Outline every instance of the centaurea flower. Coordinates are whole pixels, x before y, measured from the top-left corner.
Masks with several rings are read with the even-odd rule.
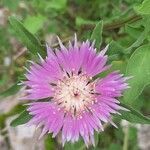
[[[124,76],[117,71],[112,72],[103,78],[99,78],[95,79],[94,77],[110,68],[110,65],[106,65],[107,59],[108,58],[105,54],[108,48],[108,46],[99,52],[97,54],[94,44],[90,44],[88,40],[80,44],[79,45],[75,36],[74,44],[69,43],[68,49],[64,46],[59,38],[58,38],[60,49],[54,50],[47,46],[47,57],[44,59],[40,57],[40,63],[32,63],[26,75],[27,80],[23,82],[26,87],[27,85],[26,94],[27,92],[26,98],[32,101],[27,109],[33,117],[28,124],[42,125],[43,129],[41,135],[42,136],[48,133],[52,133],[53,138],[60,132],[62,136],[62,140],[63,146],[67,140],[73,143],[79,140],[79,137],[82,137],[87,147],[91,142],[94,146],[94,132],[97,131],[98,132],[103,131],[103,123],[110,123],[115,126],[112,120],[112,114],[119,114],[118,110],[124,110],[126,109],[119,105],[118,97],[122,96],[123,90],[127,89],[128,85],[125,81],[129,78]],[[47,98],[47,101],[42,100]]]

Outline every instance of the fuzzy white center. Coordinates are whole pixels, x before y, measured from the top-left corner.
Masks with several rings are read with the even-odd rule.
[[[55,89],[54,101],[63,108],[64,108],[64,110],[68,112],[68,111],[72,113],[72,115],[77,115],[84,111],[88,109],[89,104],[93,104],[95,100],[94,87],[94,83],[92,82],[90,82],[90,78],[89,78],[84,75],[81,74],[77,75],[72,75],[71,77],[65,76],[63,80],[60,81],[59,80]]]

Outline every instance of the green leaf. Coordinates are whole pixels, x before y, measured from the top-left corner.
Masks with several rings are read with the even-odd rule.
[[[33,34],[28,31],[23,25],[23,24],[14,17],[10,17],[9,20],[10,23],[18,37],[21,42],[29,49],[32,54],[37,55],[38,52],[41,56],[43,56],[44,57],[46,53],[44,49],[40,43]]]
[[[82,142],[84,141],[79,140],[78,142],[72,143],[66,143],[64,149],[65,150],[85,150],[85,146],[86,147],[84,143]]]
[[[16,127],[16,126],[24,124],[28,122],[32,117],[29,113],[28,111],[24,110],[17,118],[12,121],[10,125],[14,127]]]
[[[136,141],[137,137],[137,128],[135,127],[130,127],[129,130],[129,140],[134,141]]]
[[[67,0],[53,0],[49,1],[46,7],[47,11],[49,9],[61,10],[66,8]]]
[[[46,19],[45,17],[41,15],[36,15],[38,16],[29,16],[25,19],[24,24],[25,28],[31,32],[33,34],[35,34],[38,30],[42,28],[44,23]]]
[[[150,45],[144,45],[135,50],[135,51],[132,55],[128,62],[126,72],[126,76],[133,76],[133,78],[128,81],[130,87],[129,89],[125,91],[123,100],[125,103],[132,104],[136,98],[140,95],[144,88],[144,87],[150,83]]]
[[[125,50],[125,52],[130,53],[133,48],[137,48],[138,47],[142,44],[145,39],[145,37],[146,39],[150,30],[149,28],[146,28],[140,35],[134,43],[129,47]]]
[[[104,72],[100,73],[94,77],[97,78],[104,78],[105,77],[110,73],[114,71],[119,70],[121,74],[122,72],[124,75],[127,63],[125,61],[119,60],[121,61],[112,61],[111,64],[112,65],[110,69]]]
[[[144,0],[141,5],[137,6],[134,7],[134,8],[138,13],[143,14],[145,15],[150,14],[150,0]]]
[[[150,118],[147,117],[142,114],[138,111],[127,105],[123,104],[121,104],[123,107],[128,109],[129,110],[131,111],[122,111],[120,116],[118,115],[119,118],[124,119],[130,122],[135,123],[146,124],[150,124]]]
[[[112,55],[117,54],[121,54],[124,49],[124,47],[120,45],[120,44],[115,41],[112,40],[109,45],[108,49],[107,54]]]
[[[109,56],[108,61],[111,62],[114,60],[120,60],[120,58],[122,55],[123,51],[125,48],[115,41],[112,40],[109,44],[109,45],[107,53]]]
[[[54,138],[53,139],[51,134],[48,134],[45,139],[44,141],[45,149],[46,150],[52,150],[56,149]]]
[[[102,42],[102,37],[103,25],[103,21],[101,21],[98,23],[97,24],[94,29],[91,36],[90,40],[93,41],[95,40],[95,45],[98,50],[99,50]]]
[[[94,25],[98,22],[96,21],[88,20],[83,18],[79,16],[77,16],[75,21],[77,26],[88,25]]]
[[[95,147],[97,147],[99,140],[99,133],[95,132],[94,135],[95,143]]]
[[[132,44],[130,44],[132,45],[123,51],[126,53],[130,53],[134,47],[135,48],[136,48],[140,46],[148,36],[150,31],[150,26],[149,28],[150,20],[150,16],[146,16],[144,17],[143,18],[143,22],[144,22],[143,26],[145,27],[144,31],[139,35],[136,41]]]
[[[6,90],[4,92],[0,93],[0,96],[5,97],[10,96],[17,93],[19,90],[21,86],[17,84],[19,83],[18,82],[16,83]]]
[[[9,9],[13,11],[17,10],[19,4],[19,0],[2,0],[3,2],[4,7],[8,7]]]
[[[121,150],[122,149],[121,145],[113,143],[109,146],[108,150]]]
[[[139,37],[142,31],[140,30],[142,29],[136,28],[134,27],[128,24],[129,25],[125,25],[125,29],[126,33],[128,33],[132,38],[137,39],[137,37]]]
[[[116,70],[118,70],[122,73],[125,73],[126,69],[127,63],[126,61],[121,60],[119,61],[112,61],[111,65],[112,63],[112,67],[108,70],[110,70],[110,72],[112,72]]]

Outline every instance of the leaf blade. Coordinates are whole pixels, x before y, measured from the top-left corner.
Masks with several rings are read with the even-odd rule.
[[[3,92],[0,93],[1,98],[2,97],[6,97],[17,93],[21,87],[22,86],[18,85],[18,82],[16,83],[9,88]]]
[[[46,19],[46,17],[39,14],[38,15],[28,16],[27,17],[24,21],[23,24],[25,28],[33,34],[38,33],[36,32],[42,28],[44,23]]]
[[[16,126],[24,124],[28,122],[32,117],[29,113],[28,111],[24,110],[17,118],[12,121],[10,125],[14,127],[16,127]]]
[[[135,123],[146,124],[150,124],[150,118],[149,118],[145,116],[135,109],[127,105],[122,103],[121,105],[125,108],[131,111],[124,111],[120,114],[123,114],[121,116],[117,116],[120,117],[122,119],[124,119],[130,122]]]
[[[45,53],[44,48],[43,46],[42,48],[42,46],[36,37],[25,28],[21,22],[14,17],[10,16],[12,17],[9,17],[9,21],[15,32],[19,38],[20,41],[29,49],[32,54],[37,55],[38,52],[41,56],[45,56],[46,51]]]
[[[138,6],[135,6],[134,9],[139,13],[145,15],[150,14],[150,1],[149,0],[145,0],[142,2],[143,3]]]
[[[133,104],[135,99],[139,96],[142,91],[143,91],[144,87],[150,83],[150,67],[149,63],[150,57],[150,53],[149,48],[150,50],[150,45],[143,45],[135,50],[135,51],[131,56],[128,63],[126,71],[126,75],[128,76],[132,76],[134,77],[130,80],[128,82],[131,87],[131,88],[125,91],[123,101],[127,104]],[[131,100],[133,101],[130,101]]]
[[[95,39],[95,45],[97,49],[101,49],[100,48],[102,41],[102,35],[103,25],[103,21],[101,21],[97,23],[93,31],[91,36],[90,41],[94,41]]]

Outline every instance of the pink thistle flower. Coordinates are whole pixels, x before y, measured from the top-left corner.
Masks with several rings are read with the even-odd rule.
[[[26,75],[27,80],[23,83],[29,88],[26,89],[27,95],[25,98],[32,100],[36,100],[31,103],[29,103],[29,107],[27,109],[33,117],[28,124],[34,124],[38,126],[42,125],[43,129],[41,135],[41,137],[47,133],[52,133],[54,138],[60,132],[62,136],[62,140],[63,146],[67,140],[73,143],[79,140],[79,137],[82,137],[87,147],[91,143],[95,146],[94,139],[94,132],[97,131],[98,132],[103,131],[103,123],[110,123],[115,126],[116,126],[112,121],[112,114],[119,114],[118,110],[127,110],[120,106],[117,98],[121,96],[123,91],[128,88],[128,83],[127,85],[126,80],[130,78],[124,76],[117,71],[113,72],[106,76],[106,77],[94,80],[93,77],[106,70],[110,68],[110,65],[106,65],[107,59],[107,55],[104,54],[107,50],[108,46],[97,54],[96,50],[93,43],[92,46],[89,41],[84,42],[78,46],[77,40],[75,35],[74,44],[69,43],[69,47],[67,48],[63,45],[59,38],[58,39],[60,46],[60,50],[53,50],[47,46],[47,56],[45,60],[40,57],[40,62],[39,64],[32,62],[32,64]],[[48,101],[44,101],[45,97]]]

